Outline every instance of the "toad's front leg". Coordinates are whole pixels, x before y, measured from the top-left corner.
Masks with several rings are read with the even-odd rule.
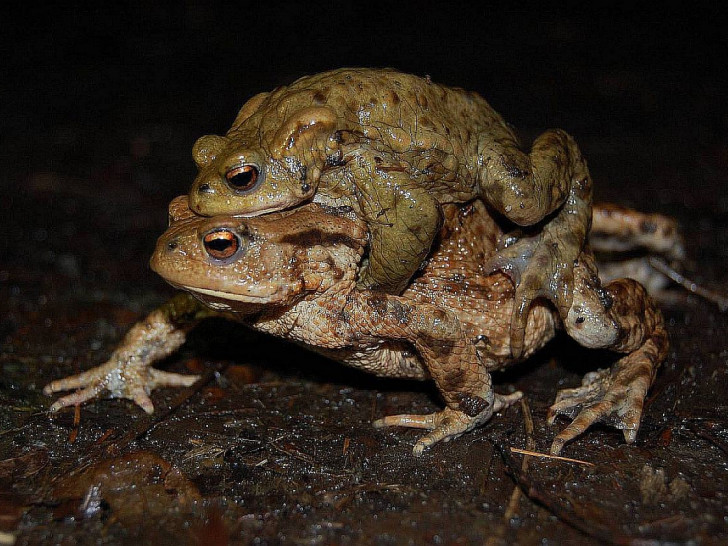
[[[368,226],[370,237],[368,258],[361,271],[358,283],[358,287],[399,295],[426,258],[442,224],[442,214],[439,204],[428,191],[415,185],[404,167],[384,154],[378,154],[377,161],[364,162],[352,171],[358,180],[357,191],[359,206]]]
[[[573,139],[562,130],[551,130],[538,137],[528,155],[519,150],[514,140],[493,141],[486,136],[480,145],[479,158],[482,164],[480,176],[483,198],[507,218],[525,228],[507,236],[502,242],[503,247],[485,264],[490,273],[500,269],[511,278],[516,287],[514,312],[511,329],[511,348],[514,358],[520,357],[523,351],[525,330],[529,309],[536,298],[545,297],[555,304],[563,319],[570,309],[573,286],[574,265],[584,245],[591,218],[592,183],[586,163]]]
[[[575,418],[554,440],[551,449],[552,453],[559,453],[564,445],[581,434],[594,423],[604,422],[623,430],[626,441],[630,443],[635,440],[640,423],[644,400],[658,367],[667,355],[668,340],[662,316],[641,285],[632,279],[618,279],[601,287],[592,256],[586,251],[575,268],[576,286],[573,303],[565,323],[568,334],[585,347],[609,349],[626,354],[611,369],[588,373],[580,387],[560,391],[555,402],[549,410],[549,422],[552,423],[557,415],[562,414]]]
[[[403,414],[387,416],[373,422],[374,428],[382,428],[390,426],[398,426],[431,430],[431,432],[418,440],[413,449],[413,455],[419,456],[428,448],[441,441],[447,442],[487,422],[492,414],[508,407],[522,398],[522,393],[518,391],[508,395],[494,394],[492,409],[488,412],[473,416],[460,409],[445,408],[441,411],[429,414]]]
[[[424,304],[415,304],[403,298],[378,294],[364,293],[354,304],[358,309],[348,314],[353,317],[359,317],[353,327],[369,336],[407,342],[415,347],[431,377],[435,382],[446,404],[446,409],[427,415],[404,414],[385,417],[374,422],[374,427],[401,426],[431,430],[414,445],[413,453],[418,456],[427,448],[441,441],[448,441],[487,422],[494,413],[510,405],[522,397],[520,392],[505,396],[493,393],[490,374],[479,357],[474,342],[467,338],[457,318],[450,313],[435,306]]]
[[[55,401],[50,408],[51,412],[90,400],[106,390],[115,398],[126,398],[132,400],[148,413],[152,413],[154,408],[149,395],[155,388],[166,386],[191,386],[200,376],[178,374],[155,369],[150,366],[176,351],[184,342],[188,331],[204,317],[214,314],[189,295],[183,292],[150,313],[144,320],[134,325],[106,363],[76,375],[53,381],[44,387],[43,392],[48,395],[64,390],[81,389]]]

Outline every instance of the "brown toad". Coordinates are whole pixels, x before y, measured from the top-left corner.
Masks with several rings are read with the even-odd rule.
[[[190,207],[200,215],[228,214],[249,217],[294,207],[311,200],[334,206],[350,206],[366,223],[372,239],[360,272],[358,286],[399,295],[427,255],[442,223],[442,205],[482,198],[494,210],[519,226],[535,226],[527,237],[523,237],[506,253],[495,255],[487,268],[504,270],[517,285],[511,334],[514,357],[521,353],[527,314],[532,302],[540,296],[552,300],[564,319],[571,304],[574,262],[581,252],[591,215],[591,180],[586,164],[572,138],[561,130],[549,130],[536,139],[529,154],[522,152],[513,131],[480,95],[388,69],[358,69],[335,70],[299,79],[292,84],[252,97],[241,109],[226,136],[207,135],[197,140],[192,153],[200,171],[190,191]]]
[[[225,216],[206,218],[193,215],[180,198],[170,205],[171,226],[159,240],[150,265],[170,283],[185,291],[135,325],[107,363],[79,375],[50,383],[44,392],[83,388],[54,402],[51,410],[88,400],[106,388],[113,396],[132,399],[149,413],[153,408],[148,392],[162,385],[190,385],[197,377],[159,371],[150,366],[181,346],[189,329],[205,317],[221,315],[282,338],[292,340],[339,361],[382,376],[433,380],[445,403],[444,410],[428,415],[391,415],[375,422],[375,426],[406,426],[431,430],[415,444],[415,455],[441,440],[449,440],[486,422],[494,413],[520,399],[521,393],[502,395],[494,393],[489,372],[513,364],[509,333],[511,313],[515,304],[513,283],[501,272],[490,273],[483,265],[495,252],[503,232],[480,200],[461,208],[453,205],[444,208],[444,226],[425,268],[399,297],[356,288],[357,270],[367,242],[366,225],[354,216],[333,215],[314,204],[285,212],[248,219]],[[571,307],[564,322],[548,302],[537,300],[529,313],[524,339],[524,357],[541,348],[561,326],[583,346],[607,348],[626,354],[609,370],[588,374],[582,387],[561,391],[550,411],[552,420],[560,412],[576,418],[553,440],[553,453],[599,420],[623,429],[627,441],[634,441],[639,425],[643,401],[657,368],[667,353],[667,338],[661,315],[638,282],[624,278],[601,286],[590,249],[586,248],[574,268],[575,284]],[[611,234],[630,230],[630,224],[597,214],[596,232]]]

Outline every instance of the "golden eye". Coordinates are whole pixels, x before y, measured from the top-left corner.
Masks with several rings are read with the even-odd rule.
[[[210,256],[217,260],[225,260],[230,258],[235,255],[241,245],[239,237],[231,231],[220,229],[206,234],[203,238],[203,242],[205,249]]]
[[[257,167],[253,165],[242,165],[244,166],[237,167],[227,172],[226,177],[228,183],[233,190],[246,192],[253,189],[257,184],[259,180],[259,171]]]

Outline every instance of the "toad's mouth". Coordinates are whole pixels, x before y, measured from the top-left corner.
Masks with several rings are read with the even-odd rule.
[[[235,212],[231,215],[235,218],[249,218],[261,216],[274,213],[279,213],[279,217],[284,217],[291,213],[310,200],[298,198],[294,196],[282,197],[274,201],[267,201],[265,207],[261,204],[257,206],[254,204],[250,205],[246,212]]]
[[[184,290],[201,296],[205,299],[209,298],[213,298],[217,300],[232,301],[243,303],[256,304],[275,304],[285,300],[287,295],[287,291],[275,290],[263,293],[254,293],[244,294],[195,286],[167,281],[169,284],[178,289]]]

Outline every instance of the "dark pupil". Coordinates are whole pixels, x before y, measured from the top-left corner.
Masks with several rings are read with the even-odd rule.
[[[207,242],[207,246],[212,250],[218,252],[222,252],[232,247],[233,245],[233,240],[226,238],[220,237],[218,238],[213,238]]]
[[[249,169],[239,173],[233,176],[229,179],[231,184],[238,188],[245,188],[251,184],[254,180],[255,173],[253,169]]]

